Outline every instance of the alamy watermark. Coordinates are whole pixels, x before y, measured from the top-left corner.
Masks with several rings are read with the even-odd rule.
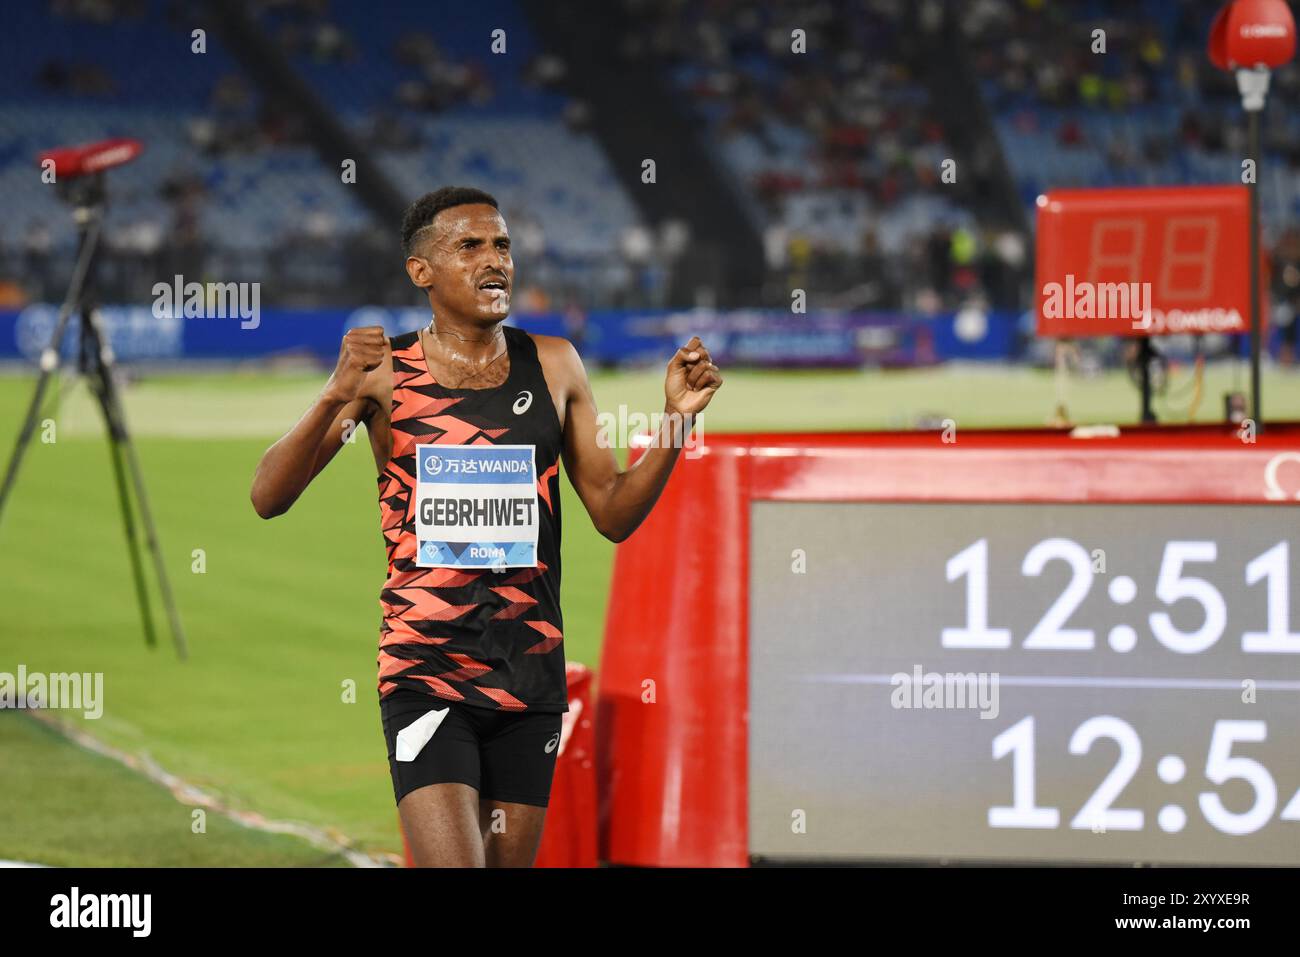
[[[85,893],[75,884],[69,892],[54,895],[50,900],[51,912],[49,920],[51,928],[112,928],[129,929],[134,937],[148,937],[151,932],[151,917],[152,895],[148,893]]]
[[[655,412],[651,414],[630,412],[626,404],[620,404],[617,413],[601,412],[597,414],[597,445],[602,448],[624,448],[629,446],[634,436],[648,433],[659,438],[656,445],[683,449],[686,458],[698,458],[703,454],[704,436],[704,413]]]
[[[1098,283],[1087,281],[1076,281],[1073,274],[1066,274],[1064,283],[1051,282],[1044,284],[1042,312],[1045,319],[1125,319],[1131,321],[1133,329],[1146,329],[1151,327],[1152,284],[1148,282]]]
[[[256,282],[185,282],[181,274],[176,274],[171,283],[161,281],[154,284],[151,290],[154,296],[152,311],[155,318],[239,318],[241,329],[256,329],[260,324],[260,283]]]
[[[980,719],[995,719],[999,713],[999,675],[995,673],[949,673],[923,672],[922,665],[916,664],[911,674],[900,671],[891,676],[891,706],[897,709],[980,709]]]
[[[29,672],[25,665],[20,664],[16,673],[0,672],[0,708],[81,710],[86,719],[99,719],[103,712],[103,673],[55,673]]]
[[[1163,309],[1154,307],[1151,282],[1096,283],[1088,281],[1076,281],[1073,274],[1066,274],[1064,282],[1044,283],[1042,313],[1045,319],[1110,319],[1129,320],[1133,329],[1156,335],[1169,334],[1230,333],[1242,331],[1246,326],[1239,310],[1218,306],[1184,309]]]

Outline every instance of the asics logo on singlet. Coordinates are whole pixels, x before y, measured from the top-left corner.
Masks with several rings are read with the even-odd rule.
[[[559,744],[560,740],[560,734],[558,731],[547,743],[545,747],[545,752],[549,754],[553,752]]]
[[[532,392],[525,390],[519,394],[512,407],[514,413],[520,415],[526,412],[530,407],[533,400]]]

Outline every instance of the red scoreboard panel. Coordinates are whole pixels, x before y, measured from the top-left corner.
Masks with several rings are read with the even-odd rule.
[[[1160,335],[1213,332],[1231,334],[1249,332],[1248,215],[1249,194],[1245,185],[1053,190],[1038,198],[1036,276],[1039,336],[1051,337]],[[1261,318],[1267,314],[1265,283],[1261,282]]]
[[[1276,424],[1249,445],[1225,427],[1132,428],[1113,438],[1084,439],[1053,431],[967,431],[949,445],[937,433],[710,434],[699,457],[680,460],[651,516],[616,552],[599,680],[595,748],[599,798],[599,857],[611,863],[645,866],[743,866],[752,861],[919,860],[1300,864],[1300,555],[1300,424]],[[989,707],[898,699],[896,682],[919,670],[926,676],[988,678]]]

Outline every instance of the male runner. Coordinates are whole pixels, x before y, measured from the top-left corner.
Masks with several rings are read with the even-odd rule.
[[[337,365],[317,400],[297,424],[265,453],[254,477],[251,499],[263,519],[284,513],[334,456],[355,424],[365,422],[377,468],[381,522],[389,559],[378,655],[380,707],[396,801],[408,843],[417,866],[530,866],[536,856],[559,743],[562,713],[568,710],[560,606],[560,461],[598,531],[616,543],[627,538],[648,515],[670,475],[692,417],[706,407],[723,379],[697,336],[676,352],[666,368],[664,423],[653,446],[629,469],[620,471],[612,451],[597,440],[597,409],[581,360],[568,340],[505,327],[514,274],[507,228],[492,196],[475,189],[447,187],[421,197],[407,211],[401,228],[406,270],[413,284],[426,292],[433,317],[428,328],[389,339],[379,326],[347,331]]]

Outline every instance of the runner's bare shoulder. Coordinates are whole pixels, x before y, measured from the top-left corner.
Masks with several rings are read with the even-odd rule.
[[[581,360],[572,342],[566,338],[559,336],[529,333],[536,345],[538,356],[549,381],[553,375],[568,380],[572,372],[582,367]]]

